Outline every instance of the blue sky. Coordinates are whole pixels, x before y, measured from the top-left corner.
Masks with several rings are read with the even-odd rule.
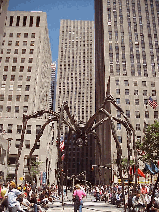
[[[47,17],[51,47],[52,55],[52,60],[57,62],[58,56],[59,33],[60,25],[60,21],[61,19],[80,20],[88,20],[93,21],[94,19],[94,0],[9,0],[9,5],[8,10],[11,11],[42,11],[47,13]]]

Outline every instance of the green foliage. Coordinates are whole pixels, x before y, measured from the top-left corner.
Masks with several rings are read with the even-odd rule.
[[[143,162],[147,162],[159,160],[159,122],[155,121],[154,124],[149,125],[144,131],[144,136],[142,141],[140,141],[136,142],[136,146],[139,153],[139,160],[140,158]]]
[[[39,175],[40,173],[40,165],[45,162],[39,161],[32,161],[31,168],[31,173],[34,175]]]

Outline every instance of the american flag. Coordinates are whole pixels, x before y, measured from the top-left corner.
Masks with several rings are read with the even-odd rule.
[[[158,105],[156,101],[152,99],[152,97],[150,95],[148,102],[151,107],[153,107],[153,109],[157,109],[156,108]]]
[[[60,143],[60,148],[62,152],[64,149],[64,141],[62,137],[61,136]]]

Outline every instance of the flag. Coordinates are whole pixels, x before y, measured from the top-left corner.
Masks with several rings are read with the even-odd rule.
[[[145,174],[138,168],[138,174],[143,177],[145,178]]]
[[[155,174],[147,163],[145,163],[145,170],[147,171],[148,170],[151,174]]]
[[[60,140],[60,148],[62,152],[64,149],[64,143],[63,136]]]
[[[65,156],[65,155],[64,153],[61,157],[62,162],[63,161]]]
[[[153,172],[158,173],[159,171],[159,170],[154,163],[151,163],[151,167]]]
[[[150,95],[148,102],[150,106],[154,109],[156,109],[156,108],[158,105],[156,101],[152,99],[152,97]]]

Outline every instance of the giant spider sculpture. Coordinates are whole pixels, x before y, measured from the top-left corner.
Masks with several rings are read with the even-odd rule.
[[[116,144],[117,154],[117,163],[119,174],[122,184],[122,192],[124,197],[124,182],[122,174],[121,160],[122,156],[122,150],[116,134],[115,126],[114,122],[118,122],[122,124],[125,128],[127,132],[127,140],[128,158],[128,162],[127,167],[128,179],[129,177],[130,157],[131,145],[129,144],[133,143],[133,148],[134,152],[136,171],[137,169],[137,153],[135,145],[135,131],[133,127],[124,113],[120,106],[119,106],[111,95],[107,95],[104,100],[103,104],[89,120],[85,123],[77,122],[77,120],[71,115],[69,110],[68,103],[64,102],[60,109],[59,113],[52,111],[47,111],[43,110],[39,111],[34,114],[30,115],[23,115],[23,126],[20,145],[18,151],[18,156],[17,160],[15,173],[16,181],[17,183],[17,175],[19,164],[18,162],[20,157],[24,141],[24,136],[26,128],[27,121],[32,118],[36,118],[46,113],[52,116],[50,117],[42,127],[37,136],[34,144],[29,154],[30,159],[28,169],[30,174],[31,160],[33,153],[35,150],[38,142],[40,142],[40,137],[41,137],[46,126],[50,123],[54,121],[58,122],[58,134],[57,138],[58,156],[59,161],[58,162],[59,167],[61,167],[61,163],[62,161],[60,155],[61,154],[60,147],[61,128],[63,124],[67,125],[69,129],[68,141],[71,137],[73,131],[76,136],[76,145],[79,146],[87,144],[88,140],[87,139],[88,135],[90,134],[94,135],[99,151],[99,156],[101,159],[101,147],[99,138],[95,130],[98,126],[109,120],[110,122],[113,137]],[[124,119],[113,117],[105,108],[106,104],[110,103],[117,109],[119,110]],[[95,122],[98,115],[101,114],[105,115],[105,117],[96,123]],[[136,175],[134,187],[135,189],[137,182],[137,170]],[[133,136],[133,142],[132,141],[131,136]],[[62,178],[62,172],[61,175]],[[66,111],[66,116],[65,114]]]

